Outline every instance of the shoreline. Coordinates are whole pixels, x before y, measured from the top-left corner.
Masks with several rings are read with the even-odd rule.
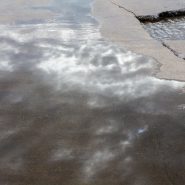
[[[105,39],[117,44],[120,47],[131,51],[154,59],[160,66],[157,72],[154,71],[157,78],[170,80],[185,81],[185,61],[181,58],[177,56],[168,48],[161,42],[152,38],[149,34],[143,27],[140,21],[136,17],[137,12],[133,14],[133,10],[129,10],[116,3],[109,0],[95,0],[92,6],[92,13],[100,25],[100,31],[102,35]],[[184,45],[181,45],[181,49],[184,46]],[[181,42],[184,44],[185,42]]]

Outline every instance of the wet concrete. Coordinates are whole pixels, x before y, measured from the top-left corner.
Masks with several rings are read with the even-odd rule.
[[[161,80],[152,76],[159,67],[155,60],[120,48],[113,44],[104,40],[100,34],[97,23],[90,13],[90,1],[54,1],[50,6],[52,16],[57,15],[53,21],[47,18],[36,24],[28,20],[23,23],[1,24],[0,41],[1,48],[0,53],[0,159],[0,185],[57,185],[61,184],[70,185],[102,185],[106,184],[115,185],[121,184],[128,185],[141,185],[145,184],[156,185],[169,185],[174,184],[181,185],[185,184],[185,152],[184,148],[185,142],[185,95],[184,91],[185,83],[174,81]]]
[[[7,0],[9,1],[1,1],[0,4],[0,23],[6,24],[6,23],[10,24],[9,23],[13,24],[17,22],[31,21],[35,22],[43,20],[47,18],[47,19],[51,19],[54,17],[53,12],[50,11],[48,7],[54,1],[52,0],[27,0],[29,1],[17,0],[11,1]]]

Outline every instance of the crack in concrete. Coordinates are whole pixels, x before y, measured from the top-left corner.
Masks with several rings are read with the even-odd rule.
[[[137,16],[134,12],[119,4],[112,0],[110,0],[110,2],[119,8],[121,8],[130,13],[138,20],[139,20],[140,23],[153,22],[157,22],[162,20],[166,18],[173,18],[181,16],[184,16],[185,15],[185,11],[184,9],[175,11],[168,11],[159,13],[157,16],[152,15],[142,16]],[[169,46],[167,45],[162,41],[160,41],[164,47],[168,49],[171,52],[177,57],[181,59],[185,60],[185,57],[181,57],[178,53]]]
[[[115,5],[119,7],[117,8],[121,8],[130,13],[134,15],[134,17],[138,18],[137,17],[137,15],[132,11],[128,9],[123,6],[122,6],[114,1],[111,0],[110,2]]]
[[[181,57],[180,54],[173,49],[167,44],[166,43],[161,41],[163,46],[172,52],[175,56],[184,60],[185,60],[185,57]]]

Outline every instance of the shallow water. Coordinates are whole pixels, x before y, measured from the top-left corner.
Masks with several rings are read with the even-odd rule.
[[[180,18],[165,19],[161,21],[152,23],[149,23],[143,24],[145,29],[149,32],[152,37],[159,40],[185,40],[185,17],[178,17]]]
[[[100,35],[97,22],[90,14],[90,7],[91,1],[74,0],[62,1],[43,1],[42,5],[36,4],[30,13],[30,17],[21,21],[19,16],[11,21],[2,22],[0,26],[0,43],[1,47],[0,54],[0,166],[0,185],[57,185],[61,184],[70,185],[116,185],[120,184],[129,185],[141,185],[148,184],[153,185],[176,184],[180,185],[185,183],[185,152],[184,148],[185,142],[185,105],[184,82],[162,80],[152,77],[153,70],[158,69],[158,65],[152,60],[146,57],[123,50],[103,39]],[[44,18],[34,16],[30,19],[31,15],[35,11],[42,13]],[[18,7],[24,6],[21,3]]]

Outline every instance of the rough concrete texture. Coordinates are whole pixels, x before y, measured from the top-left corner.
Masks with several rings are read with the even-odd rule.
[[[168,3],[164,6],[164,1],[160,1],[160,3],[155,2],[151,3],[144,1],[131,0],[133,1],[123,0],[118,2],[114,2],[107,0],[96,0],[94,4],[93,12],[97,19],[101,24],[101,31],[104,37],[118,44],[122,47],[125,48],[125,47],[135,52],[152,57],[161,64],[160,71],[158,71],[156,75],[158,78],[171,79],[185,81],[185,64],[184,60],[178,57],[170,50],[166,47],[159,41],[157,41],[150,37],[150,36],[142,26],[141,24],[134,15],[135,14],[142,15],[146,15],[150,12],[155,14],[161,11],[165,11],[174,8],[179,9],[185,6],[185,2],[179,1]],[[131,5],[134,7],[131,11],[136,11],[134,14],[128,10]],[[126,9],[120,7],[117,3],[121,2],[121,6],[125,5]],[[159,4],[161,6],[159,10],[158,8]],[[151,10],[153,6],[153,11]],[[174,5],[174,7],[170,6]],[[147,9],[147,11],[144,10]]]

